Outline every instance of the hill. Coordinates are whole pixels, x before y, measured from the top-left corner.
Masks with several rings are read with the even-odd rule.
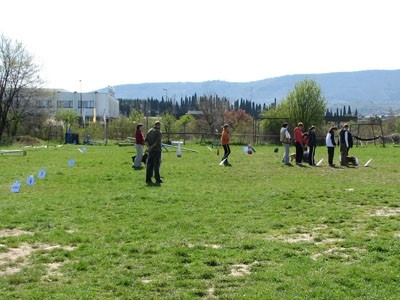
[[[273,103],[275,98],[279,104],[280,99],[285,98],[298,82],[305,79],[315,80],[321,87],[323,93],[328,102],[328,108],[334,109],[349,105],[354,109],[358,109],[359,115],[382,114],[388,113],[391,108],[395,113],[400,113],[400,70],[367,70],[369,71],[342,72],[319,74],[305,74],[289,75],[249,82],[206,81],[202,82],[175,82],[131,84],[118,85],[114,87],[116,97],[120,99],[143,99],[152,98],[159,99],[167,97],[178,101],[186,96],[199,95],[217,95],[221,97],[227,97],[231,102],[241,98],[251,100],[257,103]],[[99,90],[104,93],[107,88]]]

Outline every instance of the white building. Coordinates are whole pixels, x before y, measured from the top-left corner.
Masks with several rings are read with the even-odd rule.
[[[92,92],[88,93],[70,92],[61,90],[52,90],[46,95],[48,96],[37,101],[37,105],[45,109],[51,114],[54,114],[58,111],[64,109],[72,109],[86,121],[92,121],[95,115],[96,120],[114,119],[119,117],[119,101],[115,98],[113,90],[110,88],[108,93]]]

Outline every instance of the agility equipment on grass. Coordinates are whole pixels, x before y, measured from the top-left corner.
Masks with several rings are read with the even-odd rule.
[[[178,143],[178,147],[176,153],[177,157],[181,157],[182,156],[181,143]]]
[[[1,155],[6,154],[22,154],[22,156],[25,156],[26,155],[26,151],[24,150],[0,150],[0,153]]]
[[[227,159],[227,158],[223,159],[219,164],[219,165],[223,165]]]
[[[370,163],[372,160],[373,159],[369,159],[364,165],[364,167],[368,167]]]
[[[181,146],[181,150],[183,150],[197,153],[199,152],[196,150],[186,148],[182,147]],[[170,147],[174,148],[178,148],[178,146],[175,146],[166,144],[162,144],[163,147],[166,148]],[[168,153],[168,150],[167,151]]]
[[[15,193],[19,193],[20,191],[20,189],[21,185],[19,180],[16,180],[12,185],[10,189],[10,192]]]
[[[244,146],[243,148],[243,152],[245,152],[249,154],[252,154],[256,152],[255,150],[251,145],[250,143],[248,146]]]

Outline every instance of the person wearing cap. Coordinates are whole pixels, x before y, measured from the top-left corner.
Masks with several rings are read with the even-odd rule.
[[[163,182],[160,176],[161,153],[162,149],[162,134],[160,129],[161,125],[160,121],[156,121],[153,128],[148,131],[146,135],[145,142],[147,146],[148,152],[148,159],[146,167],[146,183],[149,185],[153,184],[152,180],[153,174],[157,184],[161,184]]]
[[[290,165],[289,159],[289,155],[290,149],[291,138],[290,134],[288,130],[288,123],[284,122],[286,123],[283,123],[280,132],[280,141],[282,144],[284,148],[284,152],[282,160],[286,165]]]
[[[135,137],[135,144],[136,152],[137,152],[134,160],[133,167],[136,170],[142,169],[143,148],[144,146],[145,140],[144,142],[143,125],[144,124],[139,123],[136,128]]]
[[[340,158],[340,162],[342,166],[346,166],[348,165],[347,160],[348,153],[350,148],[352,148],[353,144],[352,136],[351,135],[348,129],[348,124],[344,124],[339,134],[339,142],[341,155]]]

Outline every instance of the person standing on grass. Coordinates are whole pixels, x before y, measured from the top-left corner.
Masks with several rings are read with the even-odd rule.
[[[326,136],[326,144],[328,152],[328,160],[329,166],[334,167],[336,166],[333,163],[334,154],[334,150],[336,145],[335,138],[335,132],[337,129],[337,127],[331,127]]]
[[[136,170],[142,169],[142,165],[143,151],[145,141],[144,139],[143,128],[143,124],[138,124],[136,128],[135,137],[135,143],[136,153],[137,151],[134,161],[133,168]]]
[[[308,144],[309,150],[308,148],[309,154],[309,165],[311,166],[315,166],[315,152],[317,143],[316,132],[316,128],[315,126],[311,126],[309,129],[308,134]]]
[[[290,165],[289,159],[289,155],[290,149],[291,138],[290,134],[288,130],[288,123],[284,122],[286,123],[283,123],[280,132],[280,140],[283,146],[284,150],[283,159],[282,157],[282,162],[286,164],[286,165]]]
[[[352,148],[353,144],[352,136],[348,130],[348,125],[344,124],[339,134],[339,142],[341,155],[340,160],[342,166],[346,166],[348,165],[347,160],[348,153],[350,148]]]
[[[149,185],[153,184],[152,180],[153,174],[158,185],[163,182],[160,176],[161,153],[162,149],[161,150],[162,144],[162,134],[160,130],[161,125],[160,121],[156,121],[153,128],[148,131],[145,140],[146,145],[147,143],[148,151],[148,158],[146,168],[146,183]]]
[[[222,163],[223,161],[224,166],[230,166],[232,165],[228,162],[228,158],[231,152],[229,144],[230,142],[230,133],[229,126],[228,124],[224,124],[222,127],[221,142],[221,144],[224,150],[224,154],[221,160]]]
[[[304,148],[303,139],[303,134],[302,130],[304,126],[302,122],[299,122],[294,130],[294,138],[296,150],[296,164],[301,165],[302,165]]]

